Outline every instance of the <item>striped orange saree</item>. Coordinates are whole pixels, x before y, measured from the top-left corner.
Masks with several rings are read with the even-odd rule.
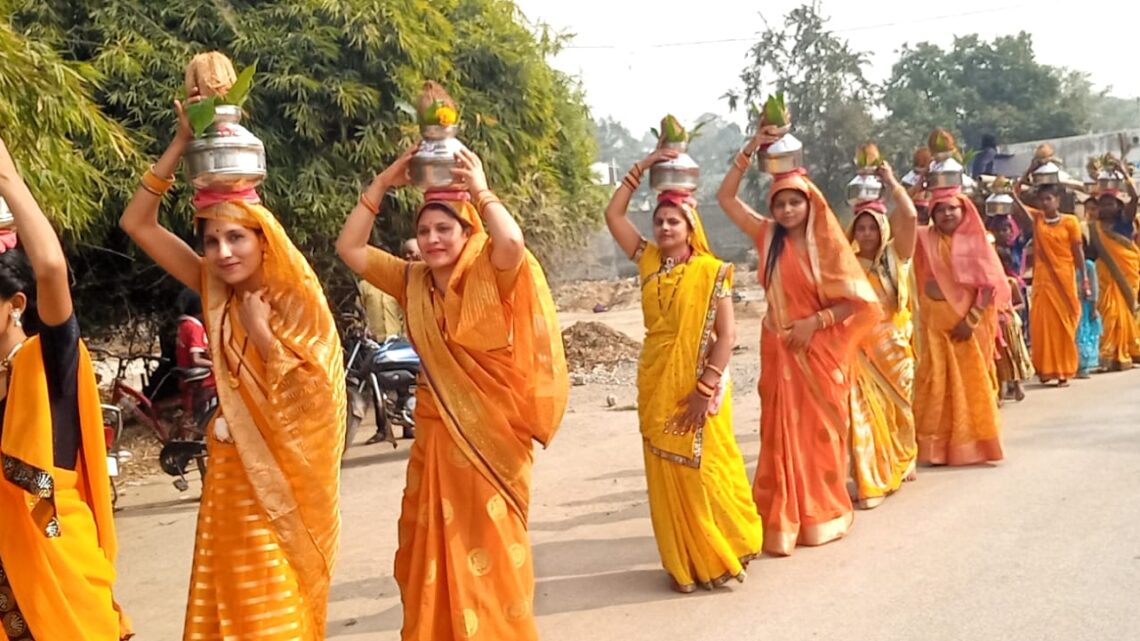
[[[259,205],[229,200],[197,211],[197,218],[229,220],[259,231],[265,239],[264,282],[271,308],[270,327],[276,340],[271,353],[264,360],[249,340],[237,312],[236,293],[204,268],[201,291],[221,411],[209,427],[209,465],[203,487],[183,640],[261,639],[268,641],[319,641],[325,639],[328,591],[339,542],[340,460],[344,437],[346,406],[342,348],[318,278],[271,213]],[[233,442],[216,439],[219,420],[225,421]]]

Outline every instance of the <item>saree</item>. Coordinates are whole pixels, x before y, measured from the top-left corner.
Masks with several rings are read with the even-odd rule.
[[[809,200],[806,247],[798,247],[790,237],[769,274],[768,256],[777,227],[768,222],[757,242],[767,288],[768,310],[761,329],[761,372],[759,386],[761,401],[761,445],[753,495],[764,525],[764,551],[774,555],[789,556],[797,544],[821,545],[845,536],[854,520],[852,503],[846,486],[851,383],[850,360],[857,345],[874,324],[880,313],[877,297],[858,262],[837,219],[817,187],[801,174],[777,178],[770,189],[769,206],[776,193],[789,188],[802,192]],[[792,350],[783,340],[790,323],[805,318],[840,302],[852,303],[854,314],[844,322],[814,333],[806,349]]]
[[[1097,310],[1097,302],[1099,294],[1099,282],[1096,266],[1092,260],[1086,260],[1086,272],[1090,281],[1091,295],[1087,299],[1082,296],[1081,302],[1082,312],[1076,338],[1080,360],[1078,372],[1088,373],[1097,368],[1100,360],[1100,345],[1103,325]]]
[[[401,592],[404,616],[401,638],[405,641],[448,641],[462,639],[538,639],[533,610],[534,570],[527,530],[533,440],[546,446],[554,436],[565,409],[568,395],[568,374],[552,298],[541,267],[528,251],[517,269],[500,272],[491,262],[492,243],[471,203],[464,201],[431,201],[427,206],[445,207],[471,231],[444,293],[436,290],[430,269],[423,263],[410,263],[373,248],[363,278],[396,298],[405,307],[409,336],[423,363],[416,393],[416,436],[411,451],[398,526],[399,538],[394,574]]]
[[[30,337],[12,360],[3,434],[0,443],[3,477],[0,481],[0,511],[3,521],[0,533],[0,637],[15,641],[70,641],[76,639],[117,640],[131,638],[130,624],[112,596],[117,551],[99,393],[89,353],[81,341],[77,374],[78,403],[81,439],[76,470],[54,467],[52,419],[43,357],[38,337]]]
[[[1034,280],[1029,306],[1029,334],[1034,337],[1030,350],[1034,367],[1040,380],[1066,380],[1074,377],[1079,367],[1079,356],[1076,345],[1076,333],[1080,318],[1080,306],[1076,282],[1078,272],[1072,245],[1082,243],[1080,224],[1075,216],[1061,214],[1059,220],[1053,223],[1047,222],[1043,211],[1026,207],[1034,220]]]
[[[916,266],[920,284],[919,306],[923,315],[921,348],[915,382],[915,398],[922,401],[916,404],[915,416],[919,463],[965,465],[999,460],[1003,457],[997,401],[998,385],[995,362],[998,326],[996,310],[1009,307],[1011,298],[1008,282],[997,256],[987,240],[980,216],[970,200],[959,194],[942,196],[941,202],[956,200],[963,209],[963,221],[952,235],[943,235],[934,224],[919,230]],[[985,289],[992,293],[992,302],[985,307],[970,339],[959,342],[951,339],[951,332],[981,298]],[[930,285],[936,285],[945,300],[932,297],[929,292]]]
[[[1101,366],[1111,369],[1129,369],[1140,360],[1140,325],[1137,301],[1140,290],[1140,251],[1133,239],[1116,231],[1105,220],[1089,224],[1090,241],[1097,251],[1098,257],[1096,269],[1099,288],[1098,309],[1103,325],[1100,347]]]
[[[659,249],[648,243],[636,258],[641,275],[642,303],[646,335],[640,358],[638,377],[638,410],[644,453],[651,518],[662,564],[681,592],[692,592],[697,586],[710,589],[734,578],[743,582],[747,563],[760,554],[764,530],[754,504],[741,453],[733,434],[731,384],[726,375],[718,392],[719,404],[704,425],[684,435],[671,434],[669,426],[706,367],[720,300],[731,295],[733,268],[715,257],[709,249],[696,208],[686,204],[680,206],[690,222],[693,257],[687,262],[665,270]]]
[[[315,273],[268,210],[255,204],[232,199],[197,210],[197,220],[228,220],[261,232],[265,242],[263,269],[266,297],[271,306],[270,329],[276,339],[266,359],[251,344],[237,312],[235,291],[204,268],[200,290],[217,384],[220,409],[208,428],[208,467],[203,485],[184,634],[185,641],[230,638],[315,641],[325,639],[328,592],[340,534],[339,490],[346,407],[342,349],[332,316]],[[218,420],[225,420],[233,443],[217,439]]]
[[[881,243],[874,260],[858,259],[882,306],[883,316],[860,344],[852,365],[851,420],[851,474],[855,483],[856,497],[859,507],[866,509],[876,507],[914,471],[917,452],[912,405],[914,369],[913,335],[910,290],[911,276],[910,261],[901,261],[893,249],[889,221],[885,215],[877,211],[863,210],[854,218],[848,230],[848,239],[854,244],[854,223],[863,215],[871,216],[879,226]]]

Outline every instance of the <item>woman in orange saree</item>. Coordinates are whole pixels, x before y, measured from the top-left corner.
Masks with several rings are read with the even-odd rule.
[[[914,252],[917,224],[916,208],[903,187],[896,181],[889,165],[883,162],[878,171],[885,188],[890,189],[894,200],[894,213],[888,219],[885,202],[879,200],[857,203],[848,236],[882,307],[883,316],[861,343],[852,365],[851,439],[852,469],[859,508],[874,508],[914,475],[917,450],[912,409],[914,365],[911,288],[911,262]]]
[[[997,401],[998,385],[995,362],[997,322],[996,309],[1004,309],[1010,302],[1009,284],[974,204],[956,188],[943,188],[932,193],[932,224],[919,230],[915,265],[920,289],[919,306],[923,315],[922,337],[915,384],[915,415],[919,463],[964,465],[1003,459]]]
[[[0,231],[0,381],[0,524],[0,639],[11,641],[68,641],[82,639],[120,640],[131,637],[130,624],[112,597],[117,546],[113,517],[99,393],[90,357],[81,339],[69,287],[68,269],[60,242],[17,170],[4,142],[0,139],[0,206],[9,207],[16,228]]]
[[[338,255],[360,276],[398,300],[404,309],[409,336],[423,363],[416,393],[416,435],[409,462],[401,511],[395,569],[404,609],[403,641],[538,639],[534,615],[534,571],[527,531],[533,440],[547,446],[561,421],[568,397],[568,375],[553,301],[541,267],[525,247],[521,229],[487,186],[481,161],[467,150],[458,156],[456,175],[470,191],[429,193],[416,218],[416,233],[423,261],[411,263],[367,244],[386,191],[408,184],[407,171],[413,149],[374,179],[352,211],[337,242]]]
[[[147,172],[120,220],[121,227],[160,267],[201,295],[220,405],[208,428],[208,467],[203,486],[183,637],[186,641],[210,639],[325,640],[328,592],[339,543],[340,459],[343,447],[346,405],[342,350],[331,312],[315,273],[253,189],[224,193],[199,191],[194,196],[195,220],[204,256],[159,224],[157,215],[163,194],[173,185],[176,168],[193,135],[181,104],[177,104],[179,131],[161,158]]]
[[[1081,312],[1076,283],[1080,282],[1082,291],[1087,292],[1090,286],[1084,266],[1083,237],[1078,218],[1059,211],[1060,198],[1053,185],[1038,186],[1037,193],[1043,209],[1026,206],[1019,196],[1019,186],[1028,180],[1024,177],[1013,190],[1014,210],[1024,228],[1030,230],[1034,245],[1034,280],[1029,306],[1029,333],[1033,338],[1030,350],[1034,368],[1043,384],[1057,379],[1059,387],[1065,387],[1079,370],[1079,355],[1076,338]],[[1026,174],[1033,172],[1034,164]]]
[[[762,145],[775,142],[780,134],[764,126],[735,158],[717,195],[721,206],[737,226],[754,239],[760,254],[761,277],[767,291],[768,309],[761,331],[761,446],[754,488],[754,499],[765,526],[764,551],[774,555],[790,555],[797,544],[820,545],[845,536],[854,521],[853,508],[846,484],[850,423],[851,355],[881,314],[877,296],[866,277],[834,213],[817,187],[801,171],[774,177],[767,200],[775,222],[762,218],[736,195],[751,155]]]
[[[660,149],[635,165],[614,195],[606,211],[607,225],[621,248],[639,267],[646,338],[641,353],[638,381],[638,406],[652,522],[662,563],[676,592],[691,593],[699,586],[709,590],[733,578],[744,581],[746,566],[761,552],[763,528],[754,503],[742,457],[733,432],[731,390],[727,367],[735,341],[735,324],[731,297],[733,268],[712,254],[694,199],[688,193],[662,192],[653,216],[654,242],[647,242],[626,216],[630,199],[647,167],[676,154]]]
[[[1130,180],[1125,180],[1130,198],[1127,204],[1123,202],[1120,191],[1108,190],[1098,195],[1097,220],[1089,222],[1090,243],[1097,253],[1097,275],[1100,288],[1098,310],[1103,321],[1103,333],[1101,339],[1101,366],[1110,371],[1130,370],[1140,359],[1140,248],[1134,238],[1138,195]]]

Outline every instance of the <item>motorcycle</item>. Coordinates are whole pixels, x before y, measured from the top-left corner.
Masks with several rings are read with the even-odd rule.
[[[420,360],[411,344],[402,337],[392,336],[379,343],[369,337],[361,327],[355,327],[349,331],[345,341],[346,361],[346,384],[348,400],[345,451],[352,444],[369,402],[373,406],[378,432],[382,440],[396,446],[395,426],[401,427],[403,439],[414,438],[414,421],[416,378],[420,370]]]

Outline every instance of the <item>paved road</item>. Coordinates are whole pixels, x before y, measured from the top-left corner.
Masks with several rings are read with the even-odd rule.
[[[860,513],[850,537],[818,549],[800,549],[790,559],[763,559],[751,565],[748,582],[709,593],[674,595],[659,567],[648,516],[635,412],[606,410],[599,399],[615,393],[619,407],[633,400],[631,387],[575,387],[572,411],[552,449],[538,455],[531,529],[538,574],[536,608],[544,641],[623,640],[873,639],[877,640],[1140,639],[1140,371],[1075,382],[1070,390],[1033,389],[1026,403],[1003,410],[1008,460],[993,467],[920,470],[920,478],[872,512]],[[406,448],[394,452],[376,446],[356,448],[344,474],[344,538],[340,565],[331,596],[329,638],[344,641],[397,639],[401,616],[391,565],[396,537],[395,526]],[[178,639],[181,630],[196,503],[176,500],[175,491],[164,483],[132,490],[118,519],[122,544],[120,596],[136,620],[140,641]],[[756,462],[758,411],[756,395],[741,389],[737,403],[737,433],[751,473]]]

